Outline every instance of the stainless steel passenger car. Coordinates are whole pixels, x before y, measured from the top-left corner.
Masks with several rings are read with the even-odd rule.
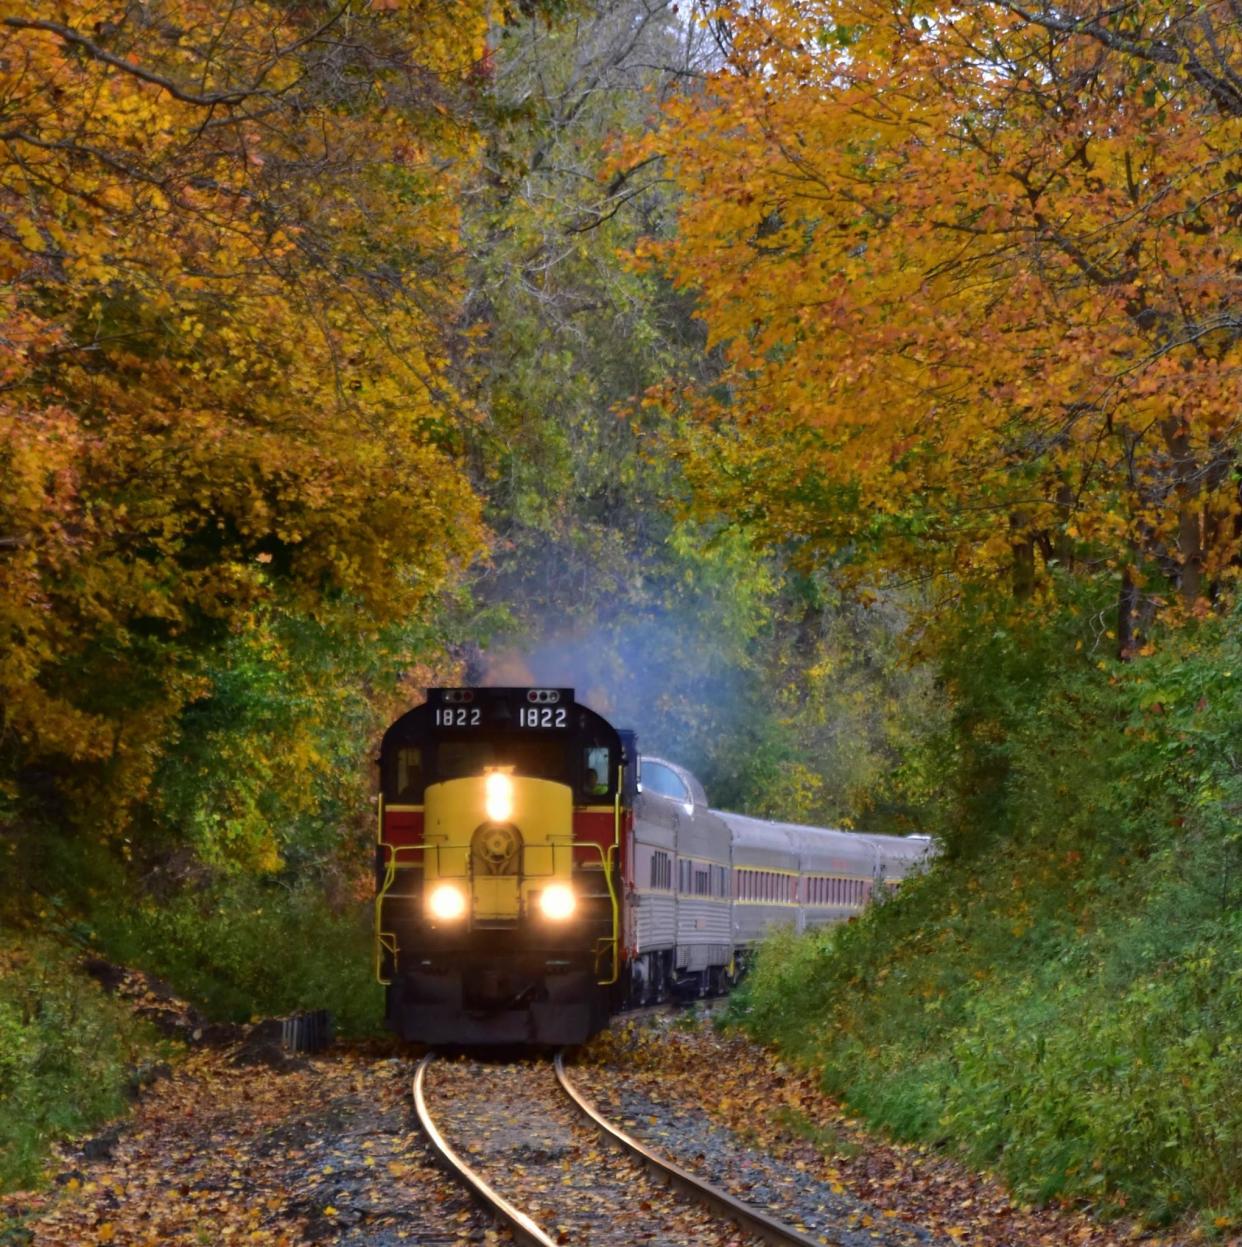
[[[878,882],[894,887],[911,873],[925,867],[934,850],[929,837],[916,835],[907,837],[869,834],[865,837],[876,846],[876,869],[875,876]]]
[[[733,937],[735,946],[749,946],[774,927],[799,925],[798,889],[799,855],[787,828],[779,824],[735,814],[719,812],[732,835],[734,874]]]
[[[781,925],[801,931],[848,920],[859,914],[878,889],[892,887],[927,858],[931,846],[925,838],[883,836],[775,822],[708,808],[706,794],[693,774],[665,759],[642,757],[634,826],[634,870],[628,900],[631,932],[631,999],[645,1003],[673,994],[711,994],[729,985],[764,934]]]
[[[644,757],[641,762],[634,825],[634,886],[630,896],[635,936],[631,974],[635,999],[654,1000],[671,991],[697,995],[720,990],[726,985],[733,961],[731,918],[732,885],[730,828],[709,806],[703,789],[694,775],[675,764],[658,758]]]
[[[790,833],[798,847],[802,888],[801,911],[804,930],[846,920],[857,915],[870,898],[875,884],[878,858],[876,848],[870,837],[832,829],[791,828]]]

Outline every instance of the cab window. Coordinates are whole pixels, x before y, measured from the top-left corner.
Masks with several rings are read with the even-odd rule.
[[[440,741],[435,750],[435,778],[436,782],[480,775],[490,766],[511,766],[515,774],[566,783],[570,780],[566,773],[570,759],[565,743],[551,738],[536,739],[514,735]]]
[[[437,777],[440,781],[480,774],[495,762],[495,752],[491,741],[475,739],[446,741],[440,743],[436,752]]]
[[[586,797],[605,797],[609,794],[611,777],[611,750],[606,746],[592,746],[585,747],[583,754],[582,791]]]
[[[421,748],[416,746],[403,746],[396,751],[395,782],[393,786],[393,797],[394,801],[421,799],[424,785]]]

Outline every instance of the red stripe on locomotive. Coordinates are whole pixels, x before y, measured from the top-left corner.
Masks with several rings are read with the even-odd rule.
[[[383,840],[385,844],[394,847],[404,847],[422,844],[424,831],[424,815],[422,810],[410,811],[384,809],[383,819]]]

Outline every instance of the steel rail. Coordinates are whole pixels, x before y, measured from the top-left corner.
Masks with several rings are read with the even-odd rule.
[[[719,1215],[733,1221],[742,1229],[774,1247],[824,1247],[830,1239],[812,1237],[761,1212],[724,1190],[661,1156],[602,1116],[594,1106],[571,1082],[566,1071],[563,1051],[555,1056],[555,1070],[560,1087],[608,1141],[618,1145],[644,1165],[658,1180],[706,1206]]]
[[[503,1197],[449,1145],[433,1122],[424,1094],[425,1073],[434,1059],[434,1054],[428,1054],[418,1065],[414,1078],[413,1093],[417,1117],[422,1128],[432,1146],[451,1174],[466,1186],[477,1200],[512,1230],[515,1241],[525,1247],[557,1247],[556,1240],[552,1239],[527,1216]]]

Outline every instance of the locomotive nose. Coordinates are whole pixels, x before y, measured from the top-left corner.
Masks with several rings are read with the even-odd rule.
[[[521,836],[517,828],[507,825],[484,824],[475,834],[473,844],[476,863],[482,866],[484,873],[491,874],[515,873],[522,842]]]
[[[511,927],[549,921],[561,926],[575,913],[578,904],[572,887],[573,859],[573,794],[569,785],[545,779],[513,774],[512,766],[488,768],[484,773],[429,785],[426,790],[427,887],[432,890],[438,880],[460,887],[468,899],[464,915],[467,927]]]

